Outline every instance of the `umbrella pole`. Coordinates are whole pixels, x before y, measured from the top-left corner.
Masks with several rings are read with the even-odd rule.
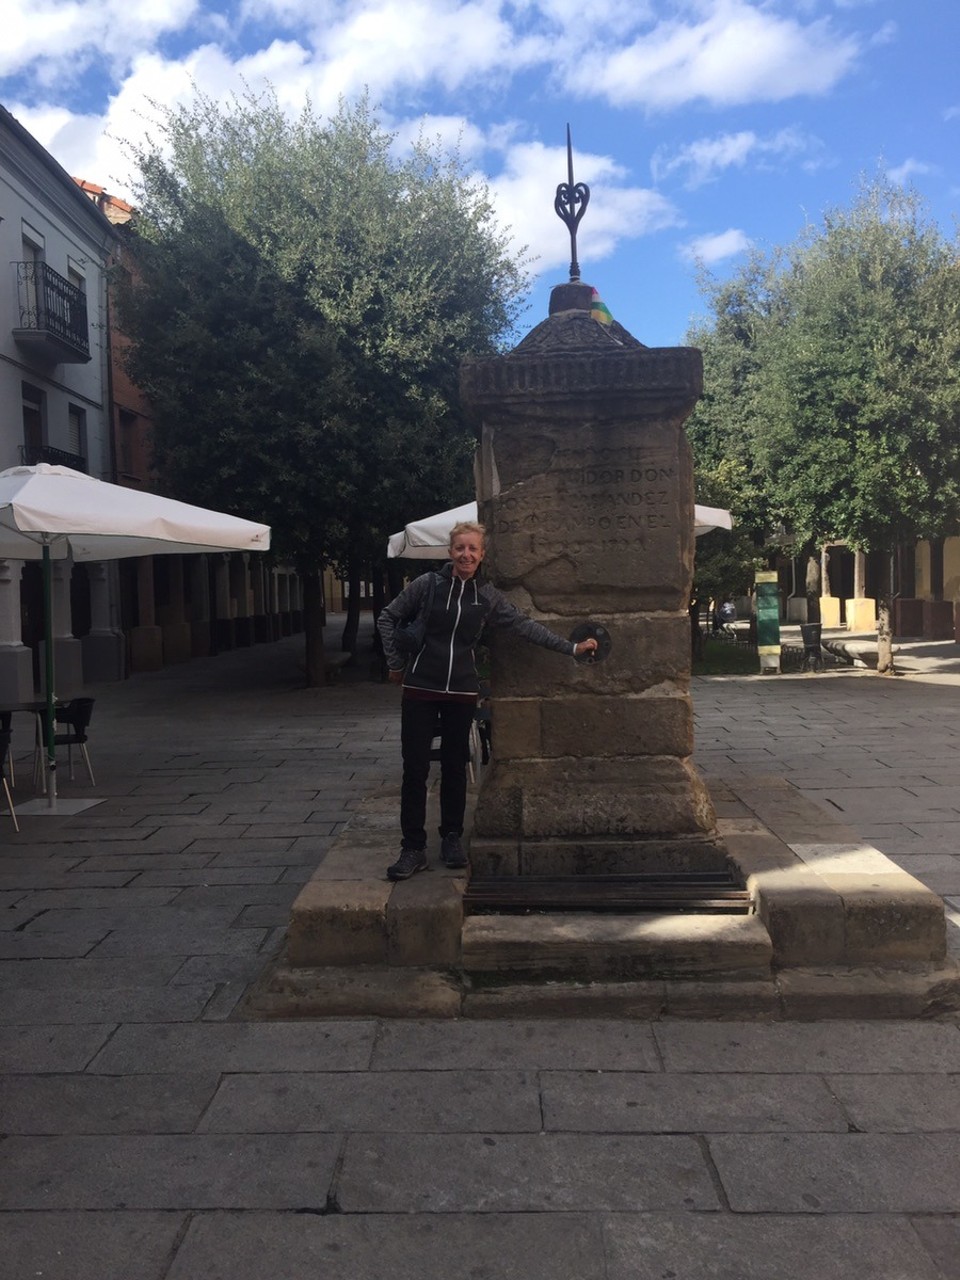
[[[46,712],[45,722],[46,736],[48,805],[52,809],[56,808],[57,800],[54,711],[55,707],[54,679],[53,626],[52,591],[52,569],[49,542],[43,541],[43,562],[42,566],[45,626],[45,678]]]

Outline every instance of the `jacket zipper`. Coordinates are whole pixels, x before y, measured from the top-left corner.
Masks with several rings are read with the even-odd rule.
[[[451,684],[454,659],[454,650],[457,631],[461,617],[461,609],[464,585],[461,580],[456,579],[460,584],[460,590],[456,605],[456,619],[451,634],[449,649],[448,672],[445,692],[451,692]],[[454,584],[452,579],[450,591],[448,595],[448,609],[452,600]]]

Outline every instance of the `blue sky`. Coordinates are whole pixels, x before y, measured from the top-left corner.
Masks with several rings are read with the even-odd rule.
[[[216,98],[269,80],[292,113],[308,94],[322,113],[366,88],[402,142],[420,129],[459,142],[464,161],[490,183],[502,222],[539,258],[524,330],[544,317],[549,287],[566,279],[570,240],[552,208],[555,187],[566,178],[565,126],[573,127],[576,177],[589,183],[592,197],[577,241],[583,278],[596,286],[617,319],[650,346],[682,343],[691,318],[704,308],[695,282],[698,258],[720,277],[734,269],[752,244],[765,249],[791,241],[826,208],[852,202],[861,175],[881,172],[918,190],[947,235],[952,235],[960,197],[959,0],[481,0],[10,0],[0,61],[0,99],[70,172],[128,195],[129,168],[120,140],[141,135],[150,117],[149,100],[172,102],[190,97],[193,83]]]

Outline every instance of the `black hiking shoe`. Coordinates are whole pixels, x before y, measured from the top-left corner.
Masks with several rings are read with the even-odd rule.
[[[459,835],[451,833],[442,837],[441,852],[441,860],[448,869],[460,869],[466,867],[468,863]]]
[[[396,862],[387,868],[387,878],[392,881],[404,880],[429,867],[424,848],[403,848]]]

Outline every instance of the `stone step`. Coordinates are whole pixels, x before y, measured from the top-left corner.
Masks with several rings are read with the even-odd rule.
[[[541,913],[526,915],[478,915],[465,918],[461,936],[461,963],[464,973],[508,976],[621,979],[656,977],[716,977],[725,976],[769,978],[773,949],[767,929],[756,915],[727,915],[691,913],[625,914],[577,912]]]

